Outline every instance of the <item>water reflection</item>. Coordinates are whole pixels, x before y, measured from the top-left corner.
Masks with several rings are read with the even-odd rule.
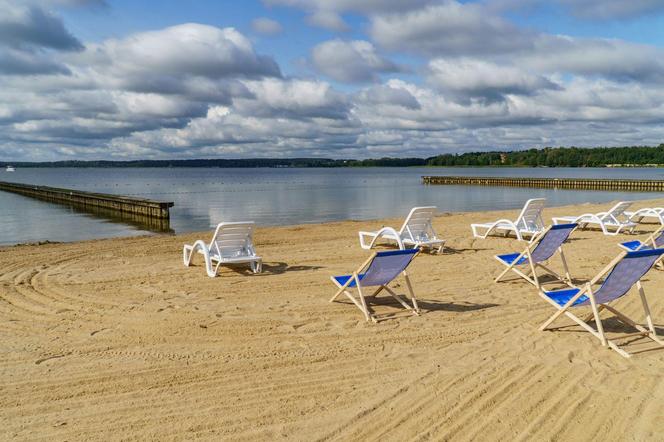
[[[90,238],[144,234],[154,230],[183,232],[206,230],[220,221],[254,220],[260,225],[276,225],[319,222],[347,219],[370,219],[405,216],[410,208],[417,205],[436,205],[441,212],[449,212],[520,208],[526,199],[545,196],[548,206],[597,202],[607,202],[619,199],[631,200],[659,197],[660,193],[486,187],[474,186],[426,186],[421,184],[420,176],[432,174],[561,177],[648,178],[663,179],[664,172],[660,169],[520,169],[435,168],[301,169],[221,169],[217,168],[167,169],[20,169],[10,174],[0,173],[0,180],[12,181],[105,193],[118,194],[174,202],[169,226],[158,225],[146,220],[133,220],[107,214],[92,215],[76,209],[38,201],[0,191],[0,243],[6,244],[47,239],[69,241]]]

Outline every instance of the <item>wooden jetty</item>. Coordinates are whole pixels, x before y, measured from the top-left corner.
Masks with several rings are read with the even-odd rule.
[[[523,177],[485,177],[463,176],[422,176],[422,184],[441,185],[469,185],[515,187],[550,188],[589,190],[609,190],[651,192],[664,191],[664,180],[647,180],[613,179],[575,178],[545,178]]]
[[[94,193],[76,190],[0,181],[0,190],[11,192],[43,200],[70,205],[94,213],[103,212],[107,214],[116,213],[119,218],[124,218],[128,215],[139,218],[148,218],[166,220],[170,217],[169,208],[173,206],[174,202],[164,202],[118,195]]]

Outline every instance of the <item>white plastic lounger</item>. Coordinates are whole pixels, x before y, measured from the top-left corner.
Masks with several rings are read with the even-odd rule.
[[[375,245],[378,240],[383,239],[396,242],[399,248],[403,250],[407,245],[413,248],[426,247],[439,253],[443,251],[445,240],[439,239],[432,225],[432,221],[437,209],[434,205],[425,207],[415,207],[410,212],[399,231],[389,227],[384,227],[380,230],[371,232],[365,231],[358,232],[359,236],[360,244],[363,249],[370,249]]]
[[[664,208],[658,207],[654,208],[643,208],[633,212],[628,211],[624,212],[630,222],[631,221],[638,223],[642,222],[644,218],[654,218],[654,221],[658,221],[662,225],[664,225]]]
[[[595,214],[589,213],[578,216],[553,217],[553,224],[577,223],[581,229],[591,225],[599,227],[605,235],[616,235],[626,230],[632,233],[637,224],[629,220],[625,212],[633,203],[631,202],[619,202],[607,212],[600,212]]]
[[[511,270],[538,288],[541,286],[540,277],[536,272],[539,267],[554,277],[559,281],[571,286],[571,279],[567,264],[562,247],[577,226],[576,224],[563,224],[551,226],[546,229],[534,239],[522,253],[516,253],[497,255],[494,258],[506,267],[494,281],[499,282]],[[557,251],[561,258],[565,276],[560,275],[545,265]],[[529,266],[524,269],[523,266]]]
[[[558,310],[541,326],[540,330],[551,329],[554,321],[564,315],[589,332],[601,342],[603,346],[608,346],[624,357],[632,356],[612,340],[608,339],[605,334],[600,314],[604,309],[613,314],[616,319],[637,330],[637,332],[622,335],[621,338],[647,337],[663,347],[664,343],[657,335],[643,288],[640,281],[643,276],[650,270],[657,261],[661,260],[664,249],[650,249],[631,252],[622,252],[605,268],[585,286],[551,291],[539,291],[540,296]],[[637,287],[643,308],[647,328],[638,323],[619,311],[609,304],[627,294],[634,285]],[[584,318],[573,314],[570,310],[578,307],[590,307],[592,313]],[[592,319],[595,323],[595,329],[588,323]],[[599,283],[599,288],[592,288]]]
[[[515,221],[503,219],[491,223],[475,224],[470,224],[474,237],[484,239],[492,233],[503,233],[506,237],[510,232],[514,232],[518,240],[522,240],[524,235],[530,236],[531,241],[541,232],[545,229],[541,214],[547,199],[541,198],[527,200],[521,212]]]
[[[254,222],[227,222],[218,224],[209,245],[202,240],[198,240],[192,245],[183,245],[183,260],[185,266],[190,266],[195,252],[201,253],[204,257],[208,276],[215,277],[220,266],[225,265],[249,263],[253,273],[260,273],[262,269],[262,259],[255,253],[253,241]]]

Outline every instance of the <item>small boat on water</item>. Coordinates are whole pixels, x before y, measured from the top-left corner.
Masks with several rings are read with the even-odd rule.
[[[12,166],[11,165],[7,165],[6,168],[6,172],[15,172],[16,169]]]

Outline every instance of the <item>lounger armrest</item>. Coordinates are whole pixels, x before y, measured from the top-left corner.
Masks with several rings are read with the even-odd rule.
[[[510,220],[506,219],[500,219],[492,223],[480,224],[471,224],[471,229],[472,227],[474,237],[485,239],[490,233],[501,225],[501,224],[506,225],[509,229],[514,231],[518,239],[521,240],[521,235],[518,228],[514,222]],[[477,227],[487,228],[487,231],[482,235],[478,234],[475,228]]]
[[[394,228],[390,227],[384,227],[379,230],[375,232],[360,232],[360,237],[361,243],[363,248],[370,249],[373,247],[377,240],[383,237],[396,240],[398,245],[401,250],[405,249],[403,242],[400,235]],[[366,234],[375,235],[368,246],[366,248],[362,241],[362,233]]]
[[[580,221],[585,220],[589,220],[600,223],[602,222],[600,217],[596,214],[591,213],[587,213],[579,216],[575,218],[574,223],[578,223]]]

